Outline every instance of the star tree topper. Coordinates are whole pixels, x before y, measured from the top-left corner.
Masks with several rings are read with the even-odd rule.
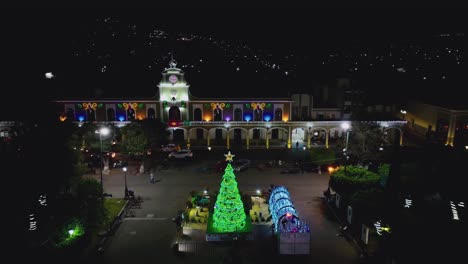
[[[232,155],[229,150],[228,154],[224,154],[225,158],[226,156],[226,161],[231,161],[232,162],[233,161],[233,157],[236,155]]]

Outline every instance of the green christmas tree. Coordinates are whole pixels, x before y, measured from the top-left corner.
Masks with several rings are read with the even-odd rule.
[[[225,172],[218,196],[215,204],[213,218],[213,227],[216,232],[225,233],[240,231],[246,226],[246,217],[243,204],[240,196],[232,166],[229,162],[225,168]],[[233,159],[229,151],[229,157],[226,155],[228,161]]]

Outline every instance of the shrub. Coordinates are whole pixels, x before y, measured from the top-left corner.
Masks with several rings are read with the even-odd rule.
[[[369,190],[357,190],[354,194],[350,196],[350,203],[354,211],[357,218],[361,219],[361,221],[367,221],[371,218],[377,217],[382,215],[382,211],[385,208],[384,203],[384,193],[382,189],[376,189],[374,188]]]
[[[385,164],[380,164],[378,168],[378,173],[380,176],[380,185],[383,187],[385,187],[387,183],[388,178],[390,169],[390,164],[387,164],[383,163]]]
[[[376,174],[371,172],[364,168],[353,166],[347,166],[345,172],[345,167],[341,167],[337,170],[332,173],[330,177],[329,186],[342,195],[350,195],[359,190],[366,190],[377,187],[379,183],[380,177]]]

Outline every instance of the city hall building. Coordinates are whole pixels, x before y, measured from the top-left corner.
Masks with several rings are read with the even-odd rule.
[[[197,98],[191,94],[183,71],[177,67],[175,62],[171,61],[169,67],[162,72],[162,79],[158,85],[158,93],[155,98],[133,99],[86,100],[60,100],[55,102],[63,106],[63,113],[60,117],[61,121],[70,120],[80,124],[84,122],[113,123],[117,126],[122,126],[135,120],[158,119],[168,124],[171,141],[185,144],[189,147],[194,146],[225,146],[229,148],[233,146],[270,148],[271,147],[305,147],[309,148],[313,145],[323,145],[328,148],[330,143],[342,137],[347,133],[339,109],[319,109],[321,116],[328,116],[327,120],[314,121],[308,120],[295,121],[292,117],[292,112],[297,102],[288,98],[265,98],[233,99]],[[400,145],[402,142],[402,134],[401,127],[406,122],[402,121],[377,121],[384,130],[395,130],[395,135],[400,137]],[[312,113],[314,109],[307,109]]]

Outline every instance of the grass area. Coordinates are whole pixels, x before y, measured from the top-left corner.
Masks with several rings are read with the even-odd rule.
[[[251,220],[249,215],[246,215],[246,219],[245,224],[243,229],[237,231],[236,233],[249,233],[252,231],[252,227]],[[213,219],[212,215],[214,214],[210,214],[208,218],[207,229],[207,233],[212,234],[213,234],[220,233],[216,231],[213,226]],[[221,232],[220,234],[222,234]]]
[[[112,223],[113,219],[117,216],[124,206],[126,201],[122,198],[107,198],[105,199],[104,200],[104,206],[105,210],[107,213],[106,218],[101,227],[102,228],[106,228],[106,225],[108,225]]]
[[[113,221],[118,215],[121,210],[125,205],[126,201],[122,198],[104,198],[104,209],[106,213],[106,218],[102,221],[100,225],[95,227],[88,230],[90,236],[89,245],[85,251],[85,255],[89,255],[92,251],[96,249],[101,239],[98,235],[99,232],[103,230],[108,230]]]
[[[310,162],[314,163],[318,165],[324,165],[329,164],[335,162],[335,153],[333,149],[331,148],[313,148],[310,150],[310,154],[309,158]]]

